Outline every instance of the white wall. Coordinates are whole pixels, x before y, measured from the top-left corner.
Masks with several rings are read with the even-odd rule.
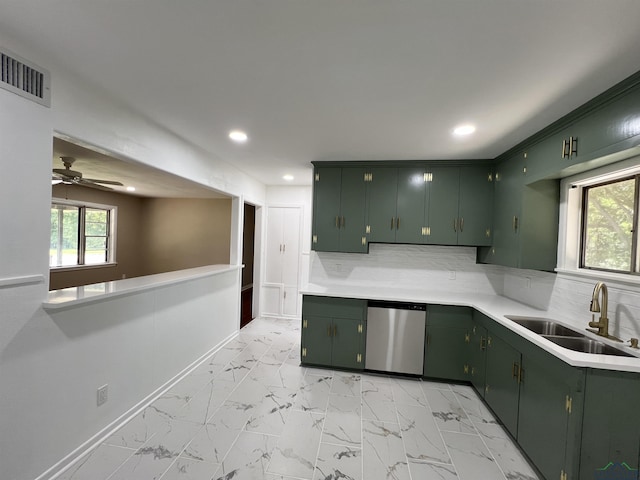
[[[0,34],[0,45],[52,72],[52,109],[45,108],[4,90],[0,90],[0,165],[12,172],[9,179],[3,177],[0,212],[0,433],[0,477],[4,480],[34,479],[131,406],[192,361],[206,345],[211,349],[219,340],[219,335],[205,329],[203,324],[189,326],[190,333],[184,338],[201,340],[193,351],[183,346],[171,351],[168,359],[158,359],[158,351],[167,347],[162,340],[185,326],[171,323],[171,318],[188,315],[170,315],[171,306],[151,311],[145,299],[137,303],[132,296],[104,303],[104,309],[68,311],[51,316],[40,308],[48,289],[49,208],[51,196],[50,175],[53,132],[85,142],[116,156],[148,164],[257,204],[264,204],[266,189],[262,184],[215,157],[197,148],[111,99],[103,92],[69,76],[65,69],[52,63],[38,52]],[[182,290],[167,292],[183,312],[197,310],[200,320],[206,296],[193,296]],[[96,409],[95,394],[100,382],[116,386],[105,409]],[[238,326],[239,312],[222,306],[228,317],[224,323],[215,327],[223,333]],[[226,295],[236,307],[239,303],[240,280],[237,274],[232,288],[237,290]],[[235,238],[240,238],[240,225],[235,222]],[[145,361],[141,352],[152,353]],[[22,277],[28,277],[28,283],[19,283]]]

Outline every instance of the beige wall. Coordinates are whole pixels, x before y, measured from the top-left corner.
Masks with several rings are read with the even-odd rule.
[[[142,221],[142,233],[141,242],[145,248],[140,253],[143,259],[145,274],[151,274],[196,267],[211,264],[228,264],[230,260],[231,199],[164,199],[157,198],[144,200],[144,217]]]
[[[140,276],[213,264],[229,264],[231,220],[231,199],[171,199],[145,198],[75,186],[55,185],[52,191],[52,197],[117,206],[117,224],[116,265],[112,266],[58,271],[52,270],[50,274],[50,290],[120,279]]]
[[[141,234],[141,219],[143,215],[143,200],[138,197],[126,195],[89,188],[75,186],[57,185],[52,187],[52,197],[96,203],[118,207],[117,212],[117,230],[116,259],[117,265],[97,268],[85,268],[60,271],[50,270],[50,290],[120,279],[124,276],[133,277],[144,275],[144,266],[138,251],[138,244]]]

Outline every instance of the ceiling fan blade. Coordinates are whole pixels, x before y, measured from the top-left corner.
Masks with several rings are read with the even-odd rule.
[[[60,175],[64,177],[72,178],[79,177],[77,178],[82,178],[82,173],[80,172],[68,169],[64,169],[54,168],[53,171],[56,174]]]
[[[122,182],[108,180],[92,179],[87,178],[83,178],[84,182],[85,181],[96,183],[111,185],[123,186]]]
[[[78,179],[80,180],[75,180],[74,179],[73,184],[80,186],[82,186],[96,189],[106,191],[113,191],[114,189],[89,181],[86,180],[88,179]]]

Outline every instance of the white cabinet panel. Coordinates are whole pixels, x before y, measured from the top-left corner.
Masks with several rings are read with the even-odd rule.
[[[266,233],[267,232],[264,287],[263,291],[265,295],[262,311],[263,315],[284,315],[295,316],[298,312],[298,283],[300,276],[300,248],[302,211],[301,207],[268,207]],[[276,291],[279,296],[276,302]]]

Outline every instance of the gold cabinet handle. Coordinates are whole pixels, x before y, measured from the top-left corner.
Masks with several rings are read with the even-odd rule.
[[[518,227],[518,218],[517,216],[513,216],[513,230],[516,231],[517,231]]]
[[[343,215],[341,218],[341,227],[344,228],[345,226],[345,218]]]
[[[397,217],[396,222],[396,229],[399,229],[400,227],[400,219],[401,218]]]
[[[462,216],[460,219],[459,226],[460,224],[459,230],[460,228],[460,232],[463,232],[464,224],[464,219]]]
[[[335,224],[336,228],[340,228],[340,223],[339,216],[336,216],[335,219]]]
[[[563,139],[562,150],[562,157],[560,158],[569,158],[570,154],[570,142],[566,142],[568,141],[565,139]]]
[[[395,219],[395,217],[392,217],[391,219],[391,223],[390,227],[391,231],[394,227]]]
[[[484,336],[482,336],[480,340],[480,348],[481,350],[485,350],[486,348],[486,340]]]
[[[577,154],[577,149],[578,141],[577,137],[570,137],[569,144],[570,145],[569,150],[569,156],[576,156]]]
[[[454,232],[457,232],[457,221],[459,220],[455,219],[453,221],[453,226]]]
[[[512,367],[512,377],[513,379],[517,379],[518,378],[519,364],[515,362],[513,362]]]

